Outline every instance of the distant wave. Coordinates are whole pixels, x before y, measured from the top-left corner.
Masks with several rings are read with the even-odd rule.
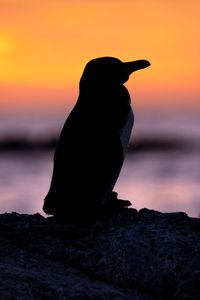
[[[152,152],[158,151],[161,152],[184,151],[200,151],[200,142],[195,140],[188,140],[179,138],[161,137],[146,137],[144,136],[140,138],[136,138],[130,142],[128,150],[129,153]],[[45,139],[41,138],[27,139],[29,138],[19,137],[12,137],[2,138],[0,141],[0,152],[9,152],[32,151],[53,151],[56,147],[57,141],[58,141],[57,137],[53,136]]]
[[[199,151],[200,149],[200,144],[198,141],[194,140],[190,140],[178,138],[162,137],[150,137],[152,138],[146,137],[141,137],[130,143],[128,151],[132,153],[143,152],[149,152],[158,151],[163,152],[184,151]]]
[[[23,137],[8,137],[10,138],[5,138],[0,140],[0,151],[3,152],[13,152],[26,151],[43,150],[48,151],[46,150],[51,150],[55,149],[57,142],[57,138],[55,137],[51,137],[45,140],[40,138],[36,139],[37,138],[31,139],[27,139]]]

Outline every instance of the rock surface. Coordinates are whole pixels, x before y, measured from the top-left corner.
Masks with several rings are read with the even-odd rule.
[[[131,209],[127,209],[122,212],[100,217],[95,223],[84,225],[76,225],[67,223],[63,221],[57,221],[53,218],[45,218],[38,214],[30,215],[12,213],[0,214],[0,299],[8,300],[30,300],[35,299],[40,300],[72,300],[76,299],[85,300],[105,300],[109,299],[122,300],[151,300],[156,299],[161,300],[172,299],[179,300],[200,299],[200,219],[190,218],[185,213],[162,213],[145,209],[138,211]]]

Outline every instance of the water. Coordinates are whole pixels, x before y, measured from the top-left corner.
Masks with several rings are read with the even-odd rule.
[[[130,199],[136,209],[139,209],[145,207],[165,212],[183,211],[194,217],[200,216],[200,191],[199,187],[200,175],[200,156],[197,154],[189,155],[182,153],[143,153],[143,154],[127,156],[119,181],[115,187],[120,191],[120,195],[125,198]]]
[[[145,207],[165,212],[184,211],[189,215],[195,217],[200,216],[200,191],[199,187],[200,175],[200,156],[199,151],[191,148],[190,151],[181,150],[163,151],[143,151],[127,155],[123,168],[115,188],[121,198],[130,200],[135,208],[138,209]],[[48,189],[51,177],[52,169],[53,151],[37,151],[0,152],[0,213],[16,211],[22,213],[34,213],[38,212],[43,214],[42,209],[43,199]],[[30,131],[27,126],[21,127],[24,135],[24,127],[31,140],[33,135],[38,136],[38,135],[47,137],[47,132],[58,132],[62,125],[62,117],[57,123],[55,118],[51,119],[47,118],[48,122],[36,122],[35,132],[33,122]],[[194,140],[199,141],[199,132],[196,128],[198,121],[191,118],[191,122],[184,123],[187,131],[183,128],[175,132],[175,136],[180,136],[186,140],[191,144],[191,135]],[[153,131],[146,118],[141,127],[138,121],[136,130],[134,132],[135,136],[151,136],[149,130]],[[168,137],[173,135],[178,126],[172,125],[173,134],[170,133],[170,126],[162,118],[162,122],[157,120],[157,125],[161,133],[166,132]],[[5,137],[5,132],[2,131],[1,136]],[[156,128],[154,123],[154,133]],[[11,128],[7,125],[7,130]]]
[[[12,154],[12,155],[5,153],[1,155],[0,160],[0,176],[1,180],[0,187],[0,213],[6,212],[10,212],[14,211],[22,213],[35,213],[37,212],[42,213],[42,200],[48,187],[52,170],[52,154],[48,153],[17,153],[16,155]]]
[[[133,203],[133,207],[139,209],[143,207],[159,210],[164,212],[177,211],[185,211],[191,216],[198,216],[200,212],[200,191],[199,187],[200,175],[200,157],[198,154],[190,156],[178,153],[171,154],[161,153],[144,153],[140,154],[128,154],[115,189],[123,199],[128,199]],[[41,209],[44,196],[48,189],[51,177],[53,152],[50,152],[24,153],[11,154],[4,153],[0,158],[0,175],[1,179],[0,192],[1,213],[15,211],[23,213],[33,213],[38,212],[42,213]]]

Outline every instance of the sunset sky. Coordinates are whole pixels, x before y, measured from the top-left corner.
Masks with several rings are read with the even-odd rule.
[[[85,65],[92,58],[103,56],[113,56],[125,61],[141,59],[148,59],[152,64],[150,68],[143,70],[132,75],[127,85],[136,106],[140,109],[152,107],[177,108],[181,110],[190,108],[195,110],[200,107],[200,18],[200,0],[194,0],[98,0],[0,0],[0,110],[8,112],[15,111],[40,110],[58,111],[67,106],[72,106],[77,98],[79,80]]]

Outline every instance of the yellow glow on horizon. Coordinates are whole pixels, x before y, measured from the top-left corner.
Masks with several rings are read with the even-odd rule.
[[[199,57],[200,49],[200,1],[192,0],[163,1],[155,0],[126,0],[122,1],[116,0],[80,0],[74,1],[50,0],[0,0],[0,28],[3,33],[0,37],[0,85],[21,86],[22,90],[26,86],[39,86],[45,90],[55,88],[55,105],[57,105],[56,92],[59,87],[63,90],[64,86],[71,93],[78,89],[78,83],[84,67],[88,60],[101,56],[114,56],[125,61],[143,58],[151,61],[151,67],[132,75],[128,84],[129,90],[141,90],[143,99],[149,99],[165,97],[165,91],[171,90],[176,97],[170,100],[172,105],[177,101],[187,102],[190,94],[198,99],[200,95],[199,87],[200,63]],[[21,100],[16,99],[17,104],[20,100],[22,105],[24,100],[21,96]],[[6,93],[15,93],[12,89]],[[189,95],[184,95],[183,88]],[[50,100],[52,106],[54,101]]]

